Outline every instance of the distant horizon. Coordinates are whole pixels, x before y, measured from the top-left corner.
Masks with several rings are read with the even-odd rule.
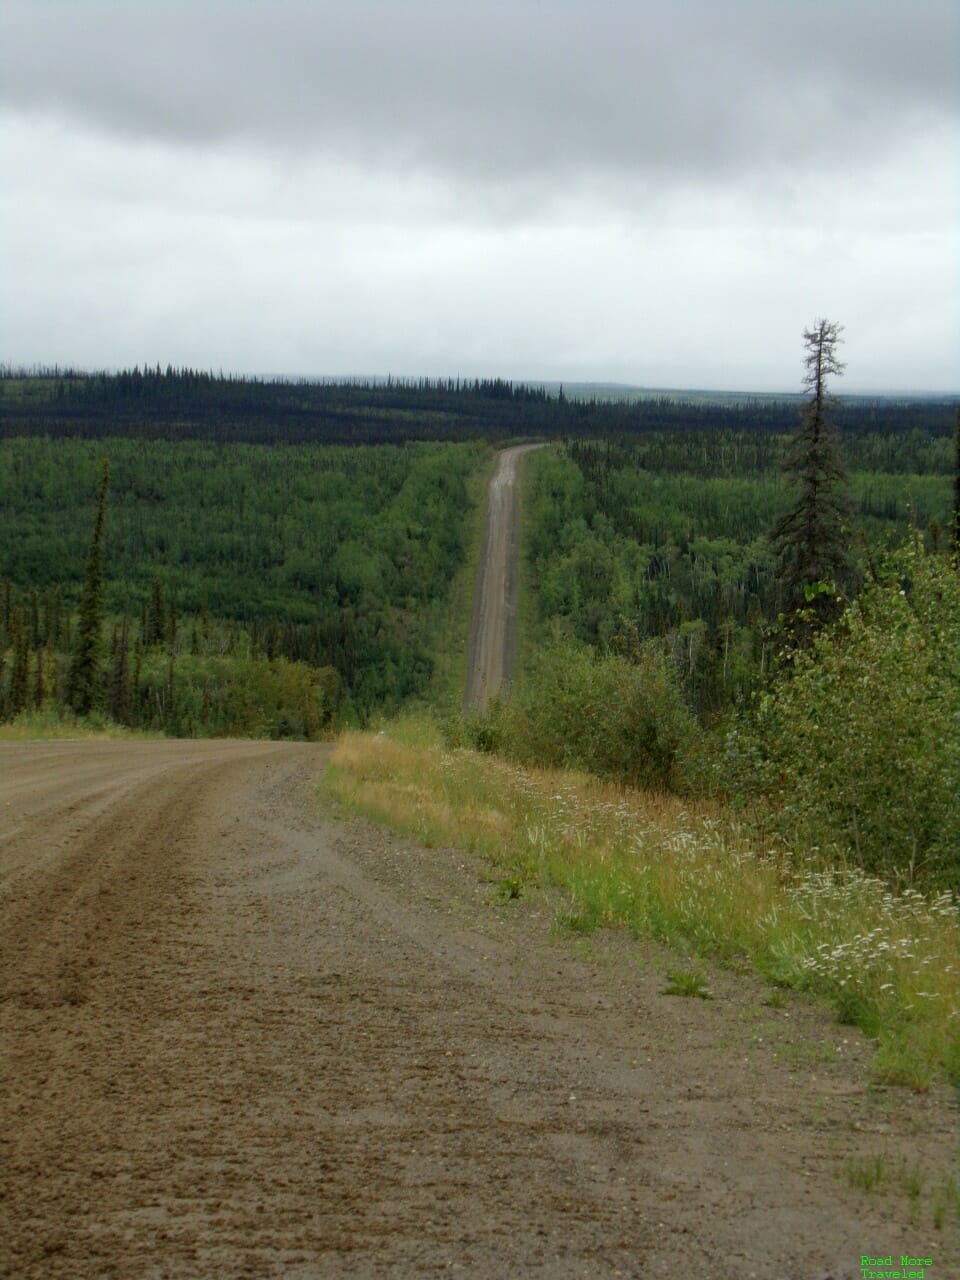
[[[82,366],[70,362],[24,361],[0,361],[0,377],[82,376],[114,375],[135,369],[185,368],[217,377],[258,379],[277,383],[301,381],[314,384],[359,382],[386,383],[391,380],[401,383],[413,383],[423,378],[431,382],[452,380],[470,383],[499,380],[515,385],[567,393],[574,389],[622,392],[645,396],[686,396],[732,398],[804,399],[809,394],[801,388],[789,389],[785,387],[763,388],[641,383],[612,377],[536,377],[485,372],[408,373],[359,371],[331,373],[230,368],[199,363],[150,360],[112,365],[106,364]],[[879,389],[844,385],[841,377],[830,382],[830,394],[839,399],[895,399],[960,401],[960,386],[954,389],[931,389],[912,387],[890,387]]]

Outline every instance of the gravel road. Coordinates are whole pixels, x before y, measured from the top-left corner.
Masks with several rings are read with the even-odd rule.
[[[517,484],[520,460],[523,455],[541,446],[533,444],[512,447],[501,451],[488,487],[483,543],[474,598],[463,709],[482,712],[490,700],[510,681],[516,641],[515,630],[518,593],[518,565],[520,549],[520,524]]]
[[[713,1002],[664,996],[662,956],[618,935],[575,943],[550,929],[554,905],[546,895],[502,903],[481,862],[453,849],[427,849],[325,812],[316,794],[327,749],[304,744],[163,742],[0,743],[0,1274],[21,1280],[224,1277],[604,1277],[816,1278],[858,1276],[860,1253],[933,1256],[930,1280],[950,1277],[955,1230],[932,1230],[926,1193],[915,1211],[904,1194],[865,1196],[843,1176],[846,1159],[876,1152],[919,1159],[931,1175],[949,1169],[957,1135],[953,1097],[869,1091],[866,1048],[854,1033],[798,1001],[785,1010],[764,1006],[765,991],[729,973],[715,974]]]

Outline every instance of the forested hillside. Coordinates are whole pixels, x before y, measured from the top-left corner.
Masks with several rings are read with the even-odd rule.
[[[605,437],[612,434],[672,430],[742,430],[780,433],[794,429],[799,405],[798,397],[673,395],[623,393],[622,397],[550,394],[542,387],[498,379],[275,380],[224,376],[194,370],[144,367],[115,373],[88,374],[54,368],[32,372],[0,367],[0,436],[129,437],[259,443],[400,443],[407,440],[501,440],[524,437]],[[851,397],[841,401],[836,416],[841,431],[907,431],[917,428],[939,435],[951,433],[955,402],[949,399],[889,400]]]
[[[131,722],[183,733],[256,727],[227,686],[256,684],[256,662],[265,662],[263,697],[280,708],[267,727],[284,731],[282,685],[313,687],[310,728],[391,708],[428,687],[449,584],[463,564],[473,498],[467,482],[486,457],[480,444],[388,446],[358,449],[314,446],[259,446],[110,439],[97,442],[36,438],[0,442],[0,581],[0,653],[9,655],[0,675],[2,710],[8,716],[63,696],[96,506],[102,459],[110,460],[102,558],[103,682],[99,706]],[[303,712],[285,723],[289,733],[303,732]]]
[[[630,654],[644,639],[661,638],[668,646],[690,703],[703,718],[726,708],[758,686],[778,643],[775,624],[786,603],[769,532],[787,501],[787,484],[780,467],[786,438],[767,432],[701,432],[691,430],[594,441],[572,440],[557,452],[543,451],[528,459],[528,577],[541,637],[557,622],[573,638],[599,648]],[[944,546],[950,523],[953,443],[946,437],[915,430],[907,433],[857,433],[844,437],[843,450],[853,507],[848,534],[857,567],[842,587],[852,597],[871,557],[917,528],[930,546]]]

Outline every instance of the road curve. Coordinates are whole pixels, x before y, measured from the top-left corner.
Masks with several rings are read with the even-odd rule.
[[[464,698],[464,711],[483,712],[491,699],[509,684],[515,651],[520,529],[517,483],[520,458],[541,445],[527,444],[506,449],[500,453],[488,490],[483,543],[474,598]]]

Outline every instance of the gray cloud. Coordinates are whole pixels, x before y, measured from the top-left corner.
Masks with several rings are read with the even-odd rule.
[[[954,0],[492,0],[268,0],[2,0],[0,7],[0,238],[2,358],[105,366],[145,360],[254,371],[460,373],[765,389],[796,389],[801,328],[823,313],[847,324],[848,389],[955,389],[959,386],[960,112],[956,74],[960,11]]]
[[[844,166],[852,151],[883,151],[922,122],[958,114],[956,57],[960,20],[954,0],[809,0],[801,4],[765,0],[523,0],[353,0],[349,3],[132,3],[128,0],[5,0],[2,33],[2,103],[32,109],[55,109],[121,133],[200,144],[243,138],[295,154],[331,154],[496,182],[553,175],[559,181],[606,172],[646,176],[677,173],[722,178],[768,167]]]

